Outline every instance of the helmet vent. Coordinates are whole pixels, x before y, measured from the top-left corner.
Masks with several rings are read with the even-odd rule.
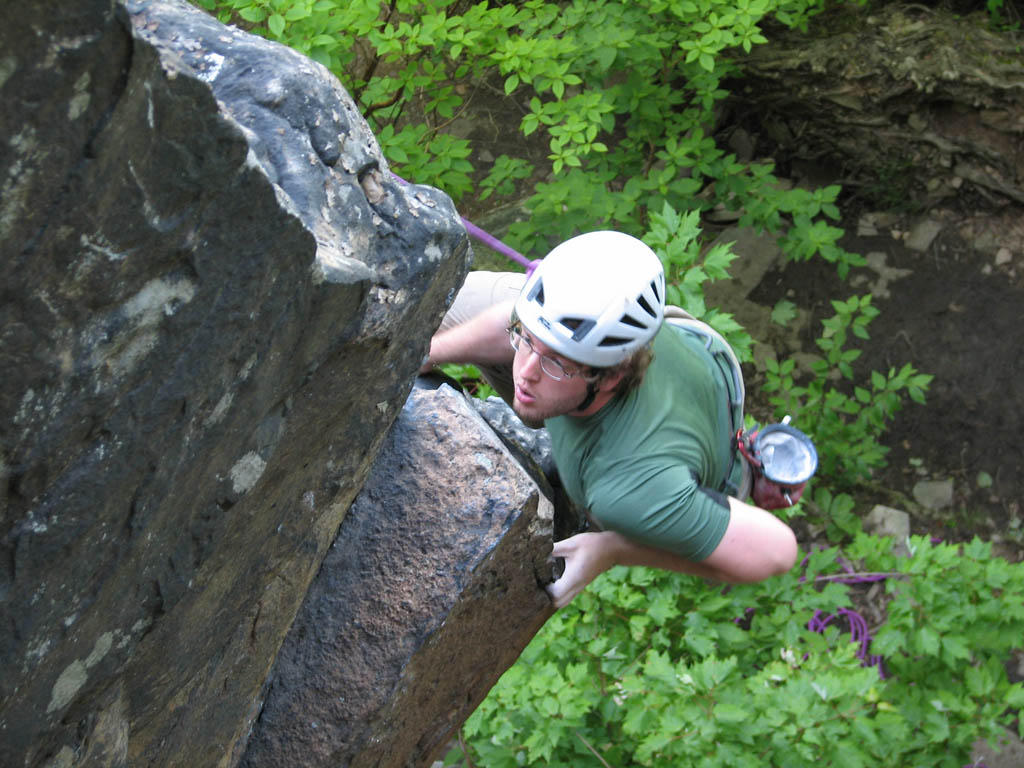
[[[658,287],[657,282],[652,280],[650,285],[653,293],[657,301],[661,303],[663,299],[660,295]]]
[[[623,315],[620,321],[624,324],[640,329],[646,329],[647,325],[642,322],[637,320],[631,316],[627,314],[628,315]]]
[[[608,336],[601,340],[598,346],[603,347],[621,346],[628,343],[632,340],[620,337]]]
[[[536,301],[539,305],[543,306],[545,301],[543,284],[542,280],[538,279],[527,298],[531,301]]]
[[[651,317],[656,318],[657,314],[643,295],[642,295],[637,298],[637,301],[640,305]],[[626,321],[624,317],[623,319],[624,323]],[[657,293],[655,290],[655,296]],[[653,282],[652,285],[653,288]]]
[[[564,326],[573,331],[572,339],[575,341],[580,341],[593,329],[596,324],[593,320],[587,320],[580,318],[564,318],[559,322]]]

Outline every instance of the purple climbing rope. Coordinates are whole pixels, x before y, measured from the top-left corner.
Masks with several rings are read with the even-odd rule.
[[[827,614],[817,609],[807,625],[809,630],[818,633],[823,633],[828,625],[833,621],[844,618],[850,627],[851,641],[857,643],[859,647],[857,654],[865,667],[877,667],[880,679],[885,679],[883,659],[880,655],[869,653],[872,635],[866,621],[861,614],[854,610],[846,608],[839,608],[835,613]],[[846,584],[858,584],[875,582],[887,579],[890,574],[876,573],[856,573],[848,562],[840,556],[838,562],[847,576],[839,575],[828,580]],[[809,555],[804,560],[802,565],[808,563]],[[805,581],[804,575],[800,580]]]
[[[823,633],[828,625],[833,621],[842,617],[846,619],[850,627],[851,641],[857,643],[859,647],[857,655],[862,661],[863,666],[874,666],[878,668],[879,678],[885,679],[882,656],[869,653],[872,637],[866,621],[857,611],[840,607],[836,613],[828,615],[821,611],[815,611],[814,615],[808,624],[808,629],[817,633]]]
[[[808,629],[821,634],[831,622],[839,618],[845,618],[849,624],[851,640],[859,645],[857,655],[865,667],[877,667],[880,679],[886,679],[882,655],[870,654],[871,634],[866,621],[857,611],[840,607],[836,613],[827,615],[817,610],[808,624]],[[860,574],[834,580],[849,584],[875,582],[888,578],[889,574]],[[976,761],[962,768],[986,768],[986,763]],[[841,560],[844,570],[852,574],[852,571],[846,563]]]
[[[539,264],[540,260],[531,260],[465,218],[460,216],[468,234],[490,248],[523,266],[526,271],[528,277]],[[393,173],[393,177],[400,182],[407,185],[411,183]]]

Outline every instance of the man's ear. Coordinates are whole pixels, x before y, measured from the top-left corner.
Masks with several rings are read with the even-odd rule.
[[[619,384],[625,375],[625,371],[620,367],[612,371],[605,373],[598,378],[598,392],[602,392],[613,391]]]

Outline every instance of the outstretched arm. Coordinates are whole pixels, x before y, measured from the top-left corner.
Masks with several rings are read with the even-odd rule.
[[[502,364],[511,364],[515,353],[510,344],[507,330],[514,303],[510,301],[493,305],[466,322],[435,334],[431,341],[429,353],[422,370],[426,371],[435,365],[447,363],[468,363],[485,365]]]
[[[734,498],[730,498],[730,521],[722,540],[710,556],[699,562],[688,560],[670,552],[641,544],[613,531],[583,533],[555,543],[552,555],[566,559],[563,576],[547,588],[556,608],[564,607],[597,576],[615,565],[644,566],[686,573],[730,583],[756,582],[788,571],[796,561],[797,547],[795,536],[789,527],[772,514]]]

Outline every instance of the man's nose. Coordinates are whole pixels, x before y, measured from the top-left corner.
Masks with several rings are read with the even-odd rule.
[[[532,348],[528,348],[520,351],[525,356],[520,369],[520,375],[525,378],[535,380],[539,378],[541,374],[541,355]]]

